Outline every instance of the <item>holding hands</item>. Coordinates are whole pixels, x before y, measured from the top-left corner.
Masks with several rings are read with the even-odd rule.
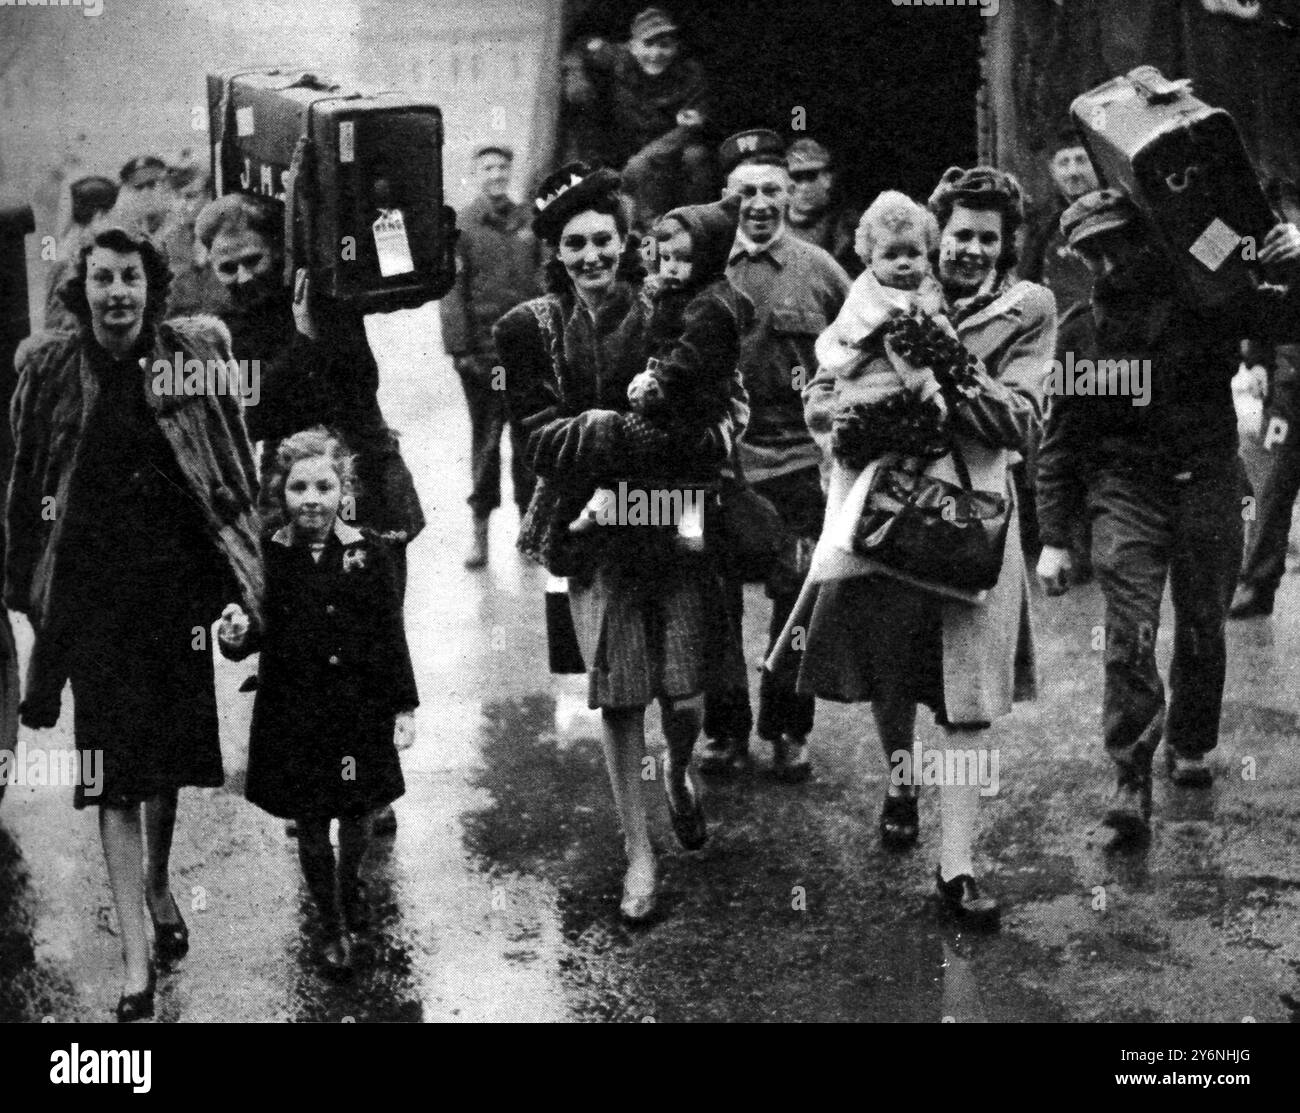
[[[221,645],[233,651],[241,650],[247,640],[250,628],[249,617],[239,604],[231,603],[224,608],[218,628],[217,635]]]

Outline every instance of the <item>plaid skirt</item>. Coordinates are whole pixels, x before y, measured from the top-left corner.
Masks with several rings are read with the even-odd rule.
[[[650,575],[634,566],[612,563],[600,567],[589,580],[570,579],[569,599],[577,636],[589,673],[589,706],[593,709],[626,709],[644,707],[657,698],[684,699],[707,690],[744,687],[746,676],[739,636],[728,628],[729,620],[721,604],[722,587],[710,561],[702,557],[684,555],[669,567],[659,566]]]

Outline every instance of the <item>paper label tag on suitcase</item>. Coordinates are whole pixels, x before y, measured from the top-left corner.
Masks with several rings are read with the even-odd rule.
[[[1220,219],[1215,217],[1189,249],[1194,257],[1211,271],[1217,271],[1229,257],[1241,242],[1242,238]]]
[[[403,216],[400,210],[381,211],[380,217],[374,222],[373,229],[380,272],[385,278],[413,272],[415,269]]]

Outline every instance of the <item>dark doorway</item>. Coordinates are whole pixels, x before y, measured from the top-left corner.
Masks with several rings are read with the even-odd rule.
[[[923,201],[949,165],[972,165],[977,159],[977,92],[979,85],[979,44],[985,21],[977,7],[899,7],[887,0],[795,0],[785,3],[727,0],[694,0],[690,5],[663,3],[683,23],[685,45],[710,65],[720,96],[715,131],[721,136],[749,127],[769,126],[790,140],[807,134],[830,146],[838,163],[841,189],[849,200],[863,207],[883,188],[898,188]],[[625,41],[632,17],[652,0],[572,0],[568,39],[588,33]],[[791,131],[796,106],[806,110],[806,130]]]

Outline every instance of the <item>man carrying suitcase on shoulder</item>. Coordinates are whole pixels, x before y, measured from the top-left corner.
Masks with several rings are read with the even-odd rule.
[[[1043,548],[1036,570],[1049,596],[1069,588],[1074,565],[1068,547],[1075,523],[1085,517],[1091,522],[1093,567],[1105,599],[1105,669],[1103,731],[1106,749],[1117,768],[1117,786],[1104,820],[1120,842],[1138,840],[1149,832],[1152,761],[1163,734],[1172,783],[1204,788],[1212,779],[1204,758],[1216,746],[1225,674],[1225,617],[1240,562],[1244,484],[1237,455],[1237,431],[1229,383],[1238,363],[1238,337],[1283,340],[1300,337],[1300,281],[1287,292],[1271,286],[1252,290],[1216,309],[1200,308],[1177,284],[1173,266],[1156,246],[1138,209],[1123,191],[1108,189],[1091,192],[1072,204],[1061,218],[1062,231],[1096,277],[1090,302],[1073,309],[1061,322],[1046,425],[1038,463],[1038,508]],[[1257,260],[1279,277],[1299,278],[1300,229],[1280,223],[1265,238]],[[1165,579],[1169,579],[1176,623],[1168,709],[1154,654]]]

